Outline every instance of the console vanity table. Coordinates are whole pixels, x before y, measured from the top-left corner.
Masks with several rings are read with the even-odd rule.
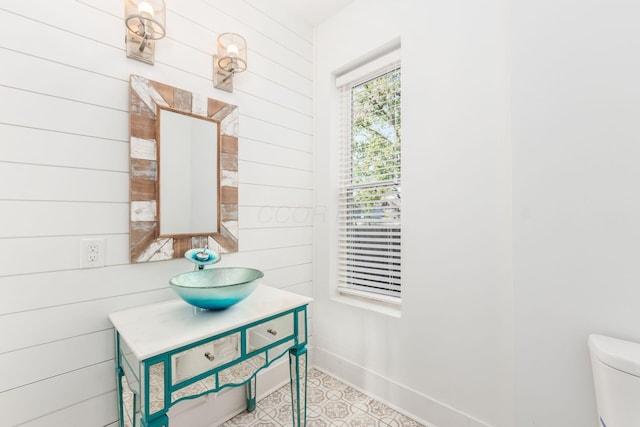
[[[254,410],[256,403],[256,374],[284,355],[289,354],[293,417],[293,426],[306,426],[307,308],[312,299],[259,284],[257,289],[243,301],[222,311],[209,311],[198,309],[178,299],[111,313],[109,317],[115,329],[117,387],[121,427],[130,425],[148,427],[169,427],[169,419],[167,413],[170,407],[180,401],[219,391],[225,387],[246,386],[247,409]]]

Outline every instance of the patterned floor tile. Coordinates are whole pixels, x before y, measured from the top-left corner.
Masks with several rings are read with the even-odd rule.
[[[278,425],[287,425],[292,424],[293,416],[292,411],[292,407],[290,403],[288,403],[280,406],[275,409],[275,413],[271,417],[280,424]]]
[[[351,387],[346,387],[343,391],[343,396],[344,400],[352,403],[363,402],[368,402],[372,399],[363,393]]]
[[[387,419],[392,420],[400,414],[386,405],[373,399],[367,403],[369,408],[368,412],[374,416],[381,419]]]
[[[345,419],[341,420],[333,420],[333,426],[338,427],[387,427],[387,425],[377,418],[369,414],[361,412],[363,413],[356,413],[351,415]]]
[[[280,407],[284,406],[291,407],[291,398],[290,393],[282,388],[281,388],[267,396],[257,402],[257,407],[270,415],[268,416],[274,417]]]
[[[425,427],[425,426],[406,416],[401,414],[397,414],[399,415],[394,419],[394,423],[390,424],[391,427]]]
[[[308,408],[307,411],[307,427],[333,427],[331,421],[327,419],[320,413],[314,411]]]
[[[245,411],[221,425],[224,427],[253,427],[259,425],[264,427],[273,426],[279,427],[280,425],[273,420],[268,414],[260,409],[258,408],[251,412]],[[267,423],[266,426],[259,423]]]
[[[317,369],[311,368],[308,373],[307,381],[308,385],[307,396],[307,427],[426,427],[401,414],[384,404],[349,386]],[[253,413],[243,412],[226,423],[221,427],[235,427],[239,426],[250,427],[292,427],[291,390],[288,384],[257,402],[257,408]]]

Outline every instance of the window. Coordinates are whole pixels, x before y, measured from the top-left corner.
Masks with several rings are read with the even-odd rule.
[[[338,213],[338,290],[342,293],[364,295],[371,298],[387,300],[400,298],[401,292],[401,80],[401,71],[398,51],[335,79],[342,96],[342,111]]]

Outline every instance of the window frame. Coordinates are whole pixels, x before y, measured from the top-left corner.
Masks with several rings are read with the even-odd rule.
[[[351,138],[353,130],[353,124],[350,118],[348,127],[344,124],[345,116],[351,116],[351,110],[345,111],[347,106],[343,104],[344,96],[343,92],[347,86],[349,91],[352,94],[353,88],[365,82],[374,80],[396,70],[400,70],[399,82],[401,86],[401,73],[400,48],[378,57],[335,77],[335,82],[336,87],[340,93],[340,114],[343,119],[340,125],[340,134],[338,144],[339,150],[339,174],[337,211],[338,215],[338,234],[337,243],[338,247],[337,262],[338,262],[336,291],[339,296],[344,297],[356,305],[362,305],[362,300],[375,303],[391,314],[399,314],[399,307],[401,303],[401,282],[397,283],[397,292],[383,292],[350,285],[340,276],[344,268],[343,262],[345,258],[349,260],[348,255],[340,255],[340,249],[344,240],[341,234],[344,221],[340,219],[342,214],[349,209],[341,206],[340,197],[345,197],[345,193],[349,187],[357,187],[357,183],[345,185],[342,181],[345,167],[344,150],[348,149],[349,154],[353,153],[351,145]],[[399,168],[397,182],[391,184],[397,186],[398,219],[397,232],[399,242],[396,266],[392,268],[397,271],[398,281],[401,276],[401,229],[402,225],[400,200],[401,172]],[[374,181],[377,189],[384,185],[384,181]],[[397,150],[399,158],[401,155],[401,146]],[[396,164],[400,169],[400,157]],[[353,171],[353,167],[349,165],[348,170]],[[390,266],[394,262],[387,262]],[[344,136],[347,131],[349,136]],[[401,144],[399,138],[397,143]]]

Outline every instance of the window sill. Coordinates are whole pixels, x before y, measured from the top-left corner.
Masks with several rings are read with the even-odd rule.
[[[376,312],[393,317],[401,318],[401,298],[392,297],[383,295],[379,295],[347,288],[343,287],[338,287],[332,300],[341,303]]]

